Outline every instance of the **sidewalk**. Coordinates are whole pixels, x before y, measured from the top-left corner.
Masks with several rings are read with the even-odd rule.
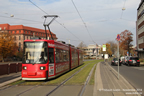
[[[0,87],[4,86],[8,84],[16,81],[21,79],[21,72],[17,72],[19,73],[12,73],[8,75],[4,75],[0,76]]]
[[[100,62],[102,63],[98,63],[97,68],[95,74],[95,80],[94,91],[93,96],[142,96],[136,91],[135,90],[135,89],[126,79],[125,80],[123,76],[119,75],[119,80],[117,77],[117,72],[106,62]]]

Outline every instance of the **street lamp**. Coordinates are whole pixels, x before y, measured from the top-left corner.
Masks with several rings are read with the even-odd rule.
[[[123,11],[126,9],[123,7],[122,10]]]
[[[14,17],[13,13],[12,15],[11,13],[10,17]]]

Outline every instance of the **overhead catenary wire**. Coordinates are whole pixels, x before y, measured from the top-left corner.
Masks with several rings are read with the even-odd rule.
[[[77,8],[73,0],[71,0],[76,10],[82,21],[86,29],[86,30],[88,33],[93,42],[95,43],[95,42],[92,38],[92,36],[91,36],[86,24],[82,18],[82,15],[81,17],[80,13]]]
[[[74,36],[81,41],[80,39],[69,30],[62,24],[56,20],[55,21],[65,29]],[[46,14],[49,15],[49,14],[39,7],[34,3],[30,0],[28,1],[30,2],[39,9]]]
[[[34,22],[43,23],[40,21],[30,20],[26,19],[18,18],[5,16],[0,16],[0,17],[13,19],[22,20],[27,21]]]

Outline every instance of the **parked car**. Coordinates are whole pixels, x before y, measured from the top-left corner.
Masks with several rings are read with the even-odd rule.
[[[111,65],[118,65],[118,58],[114,58],[111,63]],[[119,65],[120,67],[122,63],[120,59],[119,60]]]
[[[125,63],[129,66],[134,65],[136,66],[140,66],[140,62],[138,57],[129,57],[128,61]]]
[[[122,63],[126,65],[130,57],[131,56],[125,56],[125,61],[126,62]]]
[[[124,63],[125,65],[125,57],[123,55],[120,59],[123,65]]]

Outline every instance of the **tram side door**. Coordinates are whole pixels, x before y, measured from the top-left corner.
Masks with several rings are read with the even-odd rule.
[[[49,62],[49,76],[54,75],[54,48],[48,48],[48,52]]]

